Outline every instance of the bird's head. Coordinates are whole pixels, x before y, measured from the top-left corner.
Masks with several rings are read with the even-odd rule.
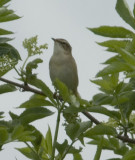
[[[59,39],[52,38],[52,39],[54,42],[54,52],[58,53],[62,53],[61,52],[65,54],[71,54],[72,48],[68,41],[67,40],[58,38]]]

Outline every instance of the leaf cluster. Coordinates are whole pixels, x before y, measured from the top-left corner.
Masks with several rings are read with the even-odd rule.
[[[106,52],[112,52],[114,55],[103,63],[106,66],[96,74],[95,80],[91,80],[91,82],[99,86],[100,93],[93,96],[92,107],[88,108],[88,111],[99,113],[104,115],[109,116],[108,122],[99,125],[89,130],[85,134],[85,136],[94,139],[88,143],[90,144],[97,145],[97,151],[95,157],[99,157],[103,149],[113,150],[115,154],[120,154],[123,158],[121,159],[134,159],[133,146],[129,144],[122,143],[122,147],[120,141],[113,137],[118,137],[115,135],[122,135],[134,139],[134,133],[133,135],[134,129],[134,113],[135,107],[134,98],[135,94],[134,90],[135,72],[135,32],[134,34],[135,26],[135,7],[132,12],[131,12],[125,0],[117,0],[116,6],[116,10],[119,15],[132,29],[132,30],[119,26],[101,26],[97,28],[87,28],[95,34],[102,36],[111,38],[112,39],[102,42],[98,42],[97,44],[103,47],[107,47]],[[108,135],[106,137],[102,135]]]
[[[18,52],[12,45],[8,44],[9,41],[13,40],[13,38],[5,37],[12,34],[15,34],[11,31],[9,31],[2,28],[0,28],[0,76],[2,76],[9,71],[15,67],[15,66],[21,58]],[[7,22],[19,19],[20,17],[14,13],[14,11],[10,9],[8,9],[8,5],[6,5],[6,4],[11,1],[9,0],[1,0],[0,3],[0,23]]]

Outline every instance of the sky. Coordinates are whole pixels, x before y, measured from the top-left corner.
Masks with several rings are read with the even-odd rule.
[[[27,52],[22,48],[22,43],[25,38],[29,38],[33,36],[38,35],[39,40],[39,44],[48,43],[48,50],[45,50],[42,56],[44,63],[40,65],[37,71],[39,77],[54,91],[49,75],[49,70],[48,66],[49,60],[53,52],[53,42],[50,38],[63,38],[67,40],[71,44],[72,48],[72,53],[76,61],[78,69],[79,83],[78,91],[83,99],[91,100],[94,94],[98,93],[98,87],[90,82],[91,79],[94,79],[96,73],[104,67],[101,63],[102,63],[113,54],[107,53],[104,48],[97,45],[96,42],[100,42],[106,40],[105,38],[95,35],[86,28],[98,27],[102,25],[117,26],[123,26],[129,29],[131,29],[119,16],[115,10],[116,0],[67,0],[11,0],[9,8],[15,10],[16,14],[22,17],[22,18],[16,21],[1,24],[1,28],[2,28],[16,32],[13,36],[15,39],[11,43],[19,52],[23,60],[26,58]],[[19,115],[23,110],[17,109],[15,108],[25,101],[31,96],[31,93],[17,91],[17,92],[5,94],[0,96],[1,106],[1,111],[5,112],[6,119],[9,120],[8,112],[11,111]],[[19,160],[26,160],[28,159],[13,148],[26,146],[20,143],[11,143],[4,146],[4,150],[0,152],[1,159],[10,160],[15,160],[16,157]],[[44,135],[47,131],[49,124],[53,134],[54,133],[56,117],[56,112],[55,115],[37,121],[31,124],[36,126]],[[84,160],[88,160],[93,159],[96,147],[88,145],[86,147],[82,154]],[[13,70],[4,76],[4,77],[11,80],[16,81],[17,75]],[[102,153],[101,160],[104,160],[108,158],[112,158],[113,154],[114,153],[106,151]],[[58,140],[63,143],[65,132],[63,128],[61,122],[61,126]],[[134,0],[128,0],[128,4],[132,10],[133,8]],[[98,116],[98,119],[102,121],[104,116]],[[70,156],[64,159],[66,160],[73,159]],[[17,67],[19,68],[23,62],[20,62]],[[82,116],[83,120],[87,120],[86,118]],[[81,144],[78,143],[77,146]]]

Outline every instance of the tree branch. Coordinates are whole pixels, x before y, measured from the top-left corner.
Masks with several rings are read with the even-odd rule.
[[[118,135],[116,137],[121,140],[121,141],[130,143],[135,144],[135,140],[133,139],[128,138],[130,137]]]
[[[7,82],[5,83],[11,84],[20,88],[21,88],[25,91],[27,91],[42,95],[46,96],[45,95],[42,91],[41,91],[33,88],[28,85],[21,84],[8,80],[4,78],[0,77],[0,81]],[[135,144],[135,140],[133,139],[128,138],[130,137],[118,135],[115,137],[121,140],[121,141],[130,143]],[[97,125],[102,123],[95,118],[89,113],[85,111],[81,113],[85,114],[84,115],[94,123]]]
[[[46,96],[45,95],[45,94],[41,91],[33,88],[29,86],[30,85],[21,84],[8,80],[4,78],[0,77],[0,81],[7,82],[5,83],[11,84],[18,87],[23,89],[23,91],[27,91],[32,92],[38,94]]]
[[[85,114],[84,115],[94,123],[97,125],[101,123],[102,122],[100,122],[95,118],[88,112],[85,111],[81,113]]]

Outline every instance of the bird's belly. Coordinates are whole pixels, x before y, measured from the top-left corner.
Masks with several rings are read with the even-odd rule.
[[[76,90],[76,81],[73,69],[72,68],[68,63],[64,62],[60,63],[53,63],[53,65],[50,65],[50,71],[51,79],[53,82],[57,79],[58,79],[64,83],[64,85],[65,83],[67,87],[73,91]]]

